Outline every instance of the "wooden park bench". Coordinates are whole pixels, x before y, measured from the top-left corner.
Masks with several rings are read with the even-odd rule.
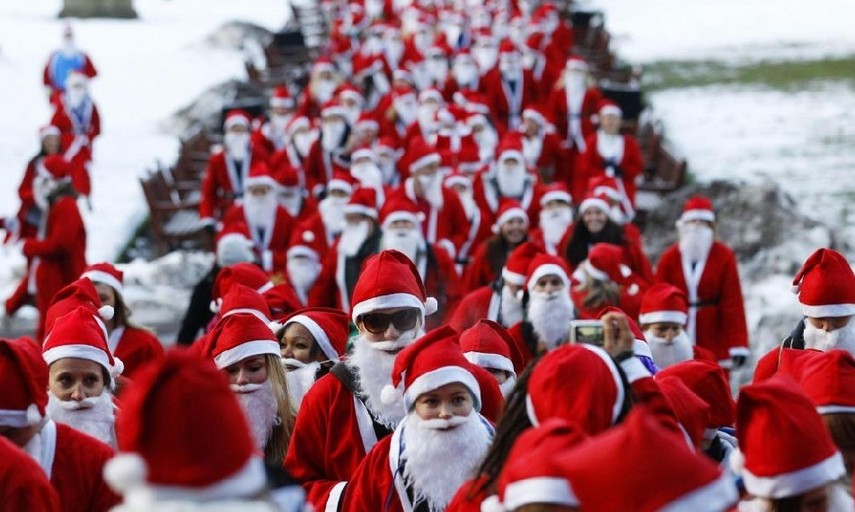
[[[204,248],[209,244],[208,237],[198,213],[199,199],[191,197],[182,198],[177,189],[173,188],[173,184],[162,168],[150,172],[139,180],[149,208],[150,228],[156,251],[158,257],[178,248]]]

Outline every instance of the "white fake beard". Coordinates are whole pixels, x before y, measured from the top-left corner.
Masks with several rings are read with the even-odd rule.
[[[249,155],[249,149],[250,137],[248,133],[227,133],[224,137],[224,143],[226,150],[228,156],[233,159],[242,161]]]
[[[74,400],[62,401],[49,391],[46,412],[49,417],[58,423],[62,423],[91,436],[115,448],[116,444],[115,431],[115,408],[112,395],[106,391],[96,397],[88,397],[79,402]]]
[[[712,246],[714,239],[714,233],[712,228],[708,226],[701,226],[693,224],[681,223],[678,226],[679,243],[678,242],[681,255],[690,262],[697,262],[706,258]]]
[[[416,229],[408,229],[388,228],[384,230],[381,240],[381,249],[395,249],[403,253],[415,264],[419,253],[424,247],[425,243],[421,232]]]
[[[432,176],[427,176],[423,175],[417,177],[425,195],[425,199],[435,208],[442,208],[444,199],[442,192],[442,184],[441,177],[438,173]]]
[[[298,191],[288,196],[280,194],[278,200],[279,204],[283,206],[289,214],[292,217],[296,218],[300,213],[302,202],[302,198]],[[295,189],[299,190],[296,186]]]
[[[37,206],[43,211],[47,211],[49,204],[48,198],[55,188],[56,188],[57,184],[56,180],[49,178],[37,176],[33,181],[33,199]]]
[[[286,378],[287,376],[288,390],[294,407],[298,410],[305,395],[314,383],[321,363],[316,361],[308,363],[303,363],[298,360],[290,358],[282,358],[282,364],[287,369]],[[289,369],[289,367],[297,367],[293,369]]]
[[[331,152],[337,149],[340,145],[342,141],[342,138],[346,129],[346,125],[342,122],[337,123],[326,123],[322,125],[322,130],[321,141],[323,150],[327,152]]]
[[[500,163],[500,167],[497,171],[497,181],[501,195],[507,197],[518,198],[522,196],[525,190],[526,176],[525,168],[521,165],[514,168],[504,168]]]
[[[500,389],[504,398],[507,398],[513,389],[516,383],[516,377],[513,375],[511,375],[503,382],[499,384]]]
[[[567,340],[569,322],[574,319],[574,306],[567,290],[563,289],[556,292],[530,292],[530,300],[528,304],[527,317],[539,339],[546,346],[547,350],[551,350]]]
[[[396,354],[387,351],[398,350],[411,344],[420,334],[420,328],[403,333],[397,340],[384,342],[369,342],[361,335],[354,340],[353,351],[347,364],[356,369],[357,377],[362,391],[366,398],[366,405],[376,420],[392,430],[407,415],[403,395],[398,389],[393,403],[387,404],[382,401],[381,396],[382,391],[385,386],[391,384],[391,376]]]
[[[824,331],[813,326],[809,320],[805,319],[805,327],[804,334],[805,348],[825,351],[833,349],[838,349],[845,350],[851,354],[855,355],[855,321],[850,320],[848,324],[839,329],[828,332]]]
[[[428,72],[435,84],[441,85],[444,84],[448,76],[449,68],[447,61],[433,60],[430,60],[427,65]]]
[[[426,133],[434,133],[437,129],[435,117],[438,107],[427,104],[423,104],[418,107],[417,118],[422,131]]]
[[[416,104],[410,101],[396,101],[394,104],[395,110],[402,123],[407,126],[418,119],[418,108]]]
[[[478,413],[473,410],[468,416],[454,416],[447,420],[440,419],[422,420],[415,412],[407,415],[402,435],[405,448],[404,455],[406,461],[403,476],[406,483],[412,486],[414,493],[414,504],[425,501],[432,512],[445,510],[448,503],[463,483],[474,476],[492,441],[491,436],[481,421]]]
[[[71,88],[66,91],[66,100],[69,106],[73,108],[77,108],[84,103],[87,97],[87,94],[85,90],[76,88]]]
[[[573,97],[577,97],[579,94],[583,94],[587,88],[586,77],[584,74],[576,72],[565,72],[565,86],[567,93]]]
[[[266,230],[272,228],[274,222],[276,210],[278,204],[276,196],[271,192],[262,196],[258,196],[251,194],[247,194],[244,198],[244,212],[245,218],[250,229],[264,228]]]
[[[321,271],[321,265],[318,261],[314,261],[304,257],[299,258],[288,258],[286,264],[286,269],[289,283],[298,291],[298,296],[301,292],[305,296],[314,284]]]
[[[300,157],[307,158],[312,145],[316,141],[316,136],[310,132],[294,134],[293,138],[294,146]]]
[[[493,128],[489,126],[486,126],[474,136],[479,149],[479,157],[482,162],[492,161],[498,144],[498,137]]]
[[[540,157],[542,151],[543,141],[541,137],[536,136],[532,137],[523,137],[523,154],[525,159],[528,164],[534,166]]]
[[[453,66],[453,75],[460,88],[467,87],[474,85],[475,80],[478,76],[478,71],[477,67],[467,64]]]
[[[693,346],[686,332],[683,331],[669,342],[662,338],[653,335],[652,330],[648,330],[643,333],[646,339],[654,361],[659,368],[663,369],[681,362],[690,360],[694,358]]]
[[[507,286],[503,286],[501,293],[501,317],[503,326],[509,328],[523,320],[523,311],[521,301],[511,289]]]
[[[472,50],[472,54],[482,75],[489,71],[495,66],[498,59],[498,52],[496,48],[490,47],[477,47]]]
[[[263,451],[271,434],[278,417],[278,408],[271,381],[269,377],[263,384],[248,384],[241,386],[234,384],[229,385],[235,394],[243,410],[252,432],[257,448]]]
[[[560,242],[564,234],[571,223],[573,218],[573,213],[571,207],[561,207],[548,210],[541,210],[540,215],[540,225],[543,231],[544,239],[547,244],[553,247],[557,246]]]
[[[313,91],[315,99],[319,104],[324,104],[330,100],[337,86],[336,82],[329,80],[318,80],[313,85]]]
[[[369,235],[370,226],[368,221],[361,221],[356,224],[348,224],[340,236],[337,248],[339,253],[349,257],[356,255],[359,250]]]
[[[358,180],[361,186],[368,188],[378,189],[382,190],[383,180],[383,174],[380,168],[374,162],[366,162],[368,163],[355,164],[351,166],[351,175]]]
[[[345,217],[343,207],[347,201],[329,196],[319,202],[318,209],[322,221],[327,231],[331,233],[337,234],[342,232],[345,224]]]
[[[288,115],[272,114],[269,119],[271,129],[272,133],[278,136],[284,134],[285,128],[288,123],[291,119],[293,115]]]
[[[474,195],[472,190],[468,190],[464,192],[458,192],[458,196],[464,208],[466,215],[467,219],[471,221],[477,212],[479,211],[479,207],[474,199]]]

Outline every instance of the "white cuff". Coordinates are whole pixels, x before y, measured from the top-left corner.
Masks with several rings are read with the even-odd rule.
[[[729,349],[729,353],[730,357],[734,357],[743,356],[747,358],[751,356],[751,350],[746,347],[733,347]]]
[[[637,357],[635,356],[621,362],[620,365],[630,383],[634,383],[637,380],[648,377],[652,377],[651,373]]]

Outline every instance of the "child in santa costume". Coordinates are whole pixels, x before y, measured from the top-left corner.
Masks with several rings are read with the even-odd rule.
[[[108,333],[108,346],[111,352],[123,362],[124,366],[123,376],[132,379],[139,368],[145,363],[158,360],[163,357],[163,347],[155,335],[150,331],[137,325],[130,320],[131,312],[125,301],[124,292],[124,273],[115,266],[109,263],[103,262],[89,266],[82,276],[87,278],[93,282],[100,298],[102,305],[112,307],[114,311],[112,318],[105,322]]]
[[[21,448],[36,461],[56,491],[64,512],[107,512],[120,500],[110,490],[102,477],[104,465],[113,454],[112,448],[103,443],[66,425],[54,422],[46,414],[49,372],[38,345],[27,337],[14,340],[0,339],[0,389],[4,390],[0,397],[0,431],[4,437]]]
[[[503,396],[508,397],[516,382],[517,375],[523,371],[525,367],[523,357],[513,339],[504,327],[493,321],[486,319],[482,319],[474,326],[461,333],[460,340],[460,345],[465,357],[473,364],[482,368],[490,373],[498,383]]]
[[[492,439],[493,429],[479,413],[481,402],[480,388],[458,344],[457,334],[447,326],[431,332],[403,350],[396,359],[392,374],[392,384],[382,391],[384,395],[398,393],[395,389],[402,385],[407,414],[392,434],[373,448],[356,471],[345,491],[343,510],[411,511],[418,510],[442,511],[462,483],[474,474]]]
[[[426,316],[436,311],[436,300],[426,295],[424,286],[412,261],[399,251],[384,251],[368,260],[354,288],[352,319],[359,333],[353,340],[353,350],[347,361],[333,366],[328,375],[318,380],[304,397],[297,419],[286,459],[286,467],[305,488],[310,502],[318,510],[338,507],[344,488],[367,453],[396,427],[407,412],[402,394],[394,401],[381,401],[381,391],[391,380],[392,368],[398,353],[413,342],[423,331]]]
[[[83,305],[56,319],[43,345],[43,357],[49,368],[49,399],[47,407],[48,414],[55,422],[65,424],[89,435],[115,448],[114,409],[113,391],[116,387],[116,377],[122,373],[123,367],[122,361],[114,357],[108,347],[103,325],[90,308]]]
[[[238,308],[225,314],[200,348],[202,355],[213,360],[219,370],[228,377],[230,386],[241,405],[253,434],[256,448],[264,452],[266,462],[272,466],[282,466],[288,445],[294,421],[284,368],[281,364],[279,344],[266,320],[249,311]]]
[[[279,509],[271,502],[259,497],[265,493],[265,468],[234,395],[229,390],[226,378],[208,361],[201,360],[189,350],[174,350],[167,352],[164,359],[144,369],[140,374],[137,384],[129,393],[118,421],[120,453],[108,462],[104,472],[111,486],[122,494],[124,501],[114,512],[129,512],[158,510],[271,512]]]

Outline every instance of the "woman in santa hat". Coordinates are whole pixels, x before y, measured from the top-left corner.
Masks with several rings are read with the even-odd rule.
[[[214,361],[218,369],[228,376],[231,388],[236,395],[251,427],[257,448],[264,451],[266,462],[273,466],[282,466],[292,431],[295,416],[288,390],[287,379],[280,357],[279,342],[266,322],[253,313],[236,311],[222,318],[200,348],[202,354]]]
[[[599,243],[591,248],[587,258],[573,273],[572,296],[578,312],[578,317],[582,319],[594,319],[603,308],[610,306],[617,306],[633,318],[637,318],[640,310],[641,298],[648,285],[627,266],[622,263],[622,249],[615,244]]]
[[[82,276],[92,281],[98,293],[102,305],[112,307],[114,312],[111,319],[105,321],[108,334],[108,346],[111,352],[124,363],[124,376],[131,379],[142,365],[149,362],[158,360],[163,357],[163,348],[160,342],[152,332],[137,325],[130,320],[131,312],[125,301],[124,292],[124,273],[113,265],[108,263],[100,263],[89,266]]]
[[[462,483],[475,473],[478,464],[486,453],[493,435],[493,429],[479,413],[481,406],[480,386],[459,346],[457,336],[448,326],[435,330],[404,349],[396,359],[392,374],[392,383],[382,392],[394,394],[396,388],[402,385],[407,414],[392,434],[379,442],[365,458],[345,489],[343,510],[386,510],[390,511],[421,510],[442,511]]]
[[[49,368],[48,396],[47,413],[56,422],[66,424],[95,438],[115,448],[116,444],[114,421],[114,404],[112,391],[116,388],[116,377],[122,373],[123,365],[121,360],[114,358],[107,345],[106,334],[100,319],[90,306],[81,305],[57,319],[53,324],[43,346],[43,357]]]

